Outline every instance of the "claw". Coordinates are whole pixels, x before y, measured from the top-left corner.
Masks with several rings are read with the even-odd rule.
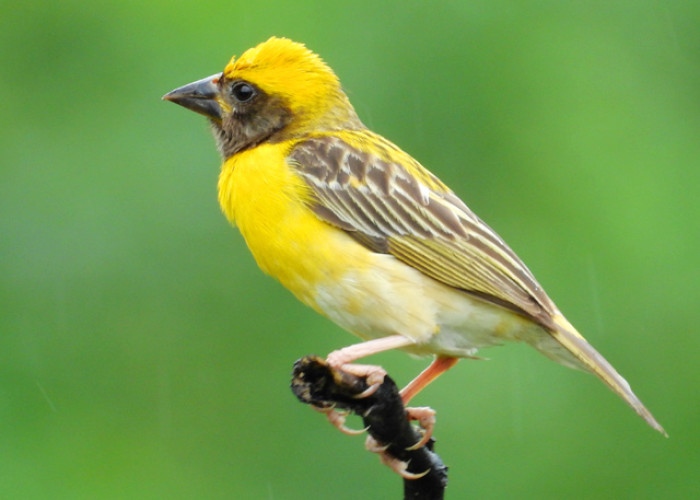
[[[385,370],[379,366],[348,363],[343,362],[343,358],[338,356],[338,351],[328,355],[327,361],[329,365],[335,368],[357,377],[364,378],[365,382],[369,387],[360,393],[353,396],[356,399],[365,398],[374,394],[384,381],[387,374]]]
[[[344,426],[346,418],[350,412],[348,411],[339,411],[335,410],[335,405],[324,408],[312,406],[315,410],[325,414],[328,421],[342,433],[352,436],[359,435],[367,431],[368,427],[361,429],[352,429]]]
[[[360,399],[368,397],[375,393],[381,385],[381,382],[377,383],[375,383],[371,385],[361,393],[353,395],[354,400],[355,399]]]
[[[420,479],[430,472],[431,468],[419,473],[412,473],[407,471],[410,462],[404,462],[392,456],[382,452],[380,456],[381,461],[395,472],[404,478],[410,480]]]
[[[341,432],[347,435],[352,436],[357,436],[362,434],[366,432],[369,428],[370,427],[367,427],[359,429],[352,429],[345,426],[341,424],[341,425],[337,427]]]
[[[431,469],[428,469],[420,473],[412,473],[407,471],[410,461],[404,462],[386,452],[390,445],[380,445],[372,436],[368,436],[365,442],[365,447],[368,451],[379,454],[380,459],[382,463],[404,478],[410,480],[419,479],[429,473]],[[420,446],[416,446],[416,449],[423,445],[421,444]]]
[[[422,430],[422,436],[420,440],[412,446],[405,448],[407,452],[408,451],[414,451],[419,449],[427,444],[432,436],[432,428],[429,430]]]
[[[318,412],[323,413],[327,413],[334,410],[336,408],[336,404],[334,403],[328,406],[318,406],[313,404],[312,403],[311,408]]]
[[[368,436],[365,442],[365,446],[366,450],[375,453],[382,454],[389,448],[390,444],[384,445],[380,445],[372,436]]]
[[[406,408],[407,416],[409,420],[414,420],[418,421],[422,431],[422,437],[417,443],[405,449],[408,451],[416,450],[427,444],[432,436],[434,427],[436,421],[435,416],[435,411],[428,407],[415,407],[413,408]]]

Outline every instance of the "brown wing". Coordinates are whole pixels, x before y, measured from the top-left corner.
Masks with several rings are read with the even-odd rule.
[[[322,136],[300,141],[289,154],[289,163],[309,186],[312,194],[308,207],[321,219],[346,231],[359,242],[375,252],[387,253],[437,280],[528,316],[549,329],[553,329],[552,317],[555,307],[526,267],[509,247],[455,195],[442,183],[411,157],[381,137],[366,130],[354,132],[343,132],[344,139],[334,136]]]

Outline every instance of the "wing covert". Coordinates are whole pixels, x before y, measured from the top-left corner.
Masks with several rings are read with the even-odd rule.
[[[390,254],[434,279],[530,317],[551,329],[554,306],[527,268],[501,238],[482,221],[446,186],[411,157],[383,138],[367,130],[344,133],[347,137],[325,135],[303,140],[295,145],[289,155],[290,164],[309,186],[312,194],[309,207],[319,218],[349,233],[353,238],[373,251]]]

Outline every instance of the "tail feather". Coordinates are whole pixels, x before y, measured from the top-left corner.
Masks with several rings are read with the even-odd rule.
[[[584,367],[596,375],[614,392],[618,395],[630,406],[653,428],[668,438],[668,435],[631,389],[627,381],[615,370],[611,364],[590,345],[562,315],[557,315],[553,318],[557,328],[550,332],[553,338],[569,351]]]

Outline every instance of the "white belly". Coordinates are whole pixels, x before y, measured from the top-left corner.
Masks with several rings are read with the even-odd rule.
[[[531,340],[532,336],[550,336],[531,321],[508,310],[476,298],[466,293],[445,285],[429,277],[389,255],[373,254],[371,265],[358,269],[349,270],[341,279],[316,287],[316,303],[323,313],[340,326],[364,339],[370,339],[399,334],[409,338],[416,343],[405,350],[417,354],[439,354],[463,357],[473,355],[478,348],[499,344],[506,340]]]

